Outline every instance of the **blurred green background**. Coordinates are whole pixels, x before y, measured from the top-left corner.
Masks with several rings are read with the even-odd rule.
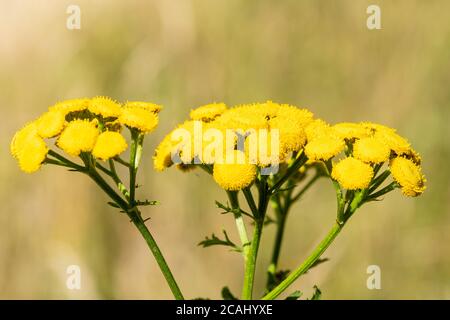
[[[81,30],[66,29],[67,7],[74,1],[22,1],[2,0],[0,14],[0,108],[1,112],[0,213],[0,298],[139,298],[171,298],[171,294],[144,242],[126,218],[105,204],[106,198],[85,176],[46,166],[33,176],[22,173],[9,153],[9,142],[15,131],[59,100],[87,96],[108,95],[116,99],[153,101],[165,105],[158,129],[147,138],[140,179],[140,196],[160,200],[160,206],[146,209],[144,214],[151,217],[150,225],[186,296],[219,298],[222,285],[229,285],[232,291],[239,292],[242,279],[242,262],[239,256],[220,247],[203,249],[195,245],[206,235],[227,228],[231,237],[237,238],[231,216],[221,215],[213,200],[225,201],[225,194],[201,171],[185,174],[173,169],[160,173],[153,172],[151,160],[154,147],[175,124],[186,119],[190,108],[213,101],[224,101],[229,105],[270,99],[309,108],[318,116],[330,122],[371,120],[397,128],[423,156],[428,188],[424,195],[416,199],[405,198],[398,192],[390,193],[384,201],[367,205],[354,217],[326,254],[331,260],[310,272],[291,287],[310,293],[315,283],[321,288],[325,299],[347,298],[356,299],[450,298],[449,114],[450,96],[450,2],[445,0],[429,1],[297,1],[236,0],[76,1],[81,9]],[[333,187],[325,180],[317,184],[294,209],[290,217],[281,258],[281,268],[294,268],[318,242],[334,221],[335,203]],[[269,226],[264,235],[257,278],[261,283],[255,288],[260,293],[275,227]],[[367,30],[366,7],[374,3],[381,6],[382,30]],[[66,289],[66,267],[73,264],[81,266],[82,278],[81,290]],[[367,290],[367,267],[374,264],[381,267],[381,290]]]

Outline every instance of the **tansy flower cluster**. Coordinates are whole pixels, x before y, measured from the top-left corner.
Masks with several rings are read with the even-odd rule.
[[[46,160],[49,150],[47,142],[54,141],[56,146],[71,156],[79,156],[84,153],[90,154],[96,159],[104,161],[119,155],[127,149],[127,143],[121,132],[124,126],[139,133],[144,134],[151,132],[158,125],[158,113],[162,107],[153,103],[134,101],[121,104],[107,97],[95,97],[91,99],[77,99],[60,102],[51,107],[37,119],[27,124],[14,135],[11,144],[11,153],[17,160],[21,169],[29,173],[37,171]]]
[[[419,155],[410,145],[408,141],[391,128],[378,124],[368,122],[358,123],[340,123],[331,125],[320,119],[315,119],[310,111],[290,105],[268,102],[263,103],[246,104],[228,108],[224,103],[213,103],[191,110],[190,119],[181,124],[165,137],[156,149],[154,159],[155,170],[161,171],[175,163],[174,155],[183,161],[177,165],[181,169],[209,166],[212,171],[214,180],[225,190],[236,191],[250,186],[260,174],[262,169],[276,162],[283,169],[299,158],[305,159],[306,163],[299,170],[303,170],[312,164],[322,165],[329,169],[327,174],[345,190],[359,190],[369,188],[379,171],[387,165],[395,181],[406,196],[419,196],[425,189],[425,179],[421,172]],[[196,134],[194,124],[199,120],[205,128],[213,128],[221,132],[226,136],[225,131],[230,130],[236,134],[231,147],[222,147],[221,153],[232,156],[226,158],[232,161],[219,161],[210,156],[211,146],[211,139],[200,137],[202,141],[201,148],[190,145],[187,153],[183,143],[173,138],[173,133],[181,128],[190,133],[193,138]],[[258,133],[258,129],[266,129],[269,133],[275,129],[278,131],[276,159],[270,157],[272,136],[268,134],[262,138]],[[264,161],[259,157],[252,162],[248,152],[252,148],[269,150],[269,157]],[[195,137],[184,144],[194,144]],[[285,172],[281,169],[277,175],[281,175]],[[239,139],[244,141],[240,146]],[[255,136],[260,139],[251,140]]]

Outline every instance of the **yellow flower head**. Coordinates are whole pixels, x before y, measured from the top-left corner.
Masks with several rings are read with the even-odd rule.
[[[353,153],[354,157],[362,161],[376,164],[384,162],[388,160],[390,156],[391,151],[389,147],[380,140],[374,137],[370,137],[368,138],[363,138],[355,142],[353,146]]]
[[[326,134],[312,139],[314,140],[309,141],[305,147],[305,153],[309,159],[317,161],[321,160],[326,161],[333,157],[337,155],[344,149],[345,145],[344,141],[340,138],[335,135],[330,134]]]
[[[64,151],[70,155],[74,156],[78,156],[82,152],[88,152],[93,149],[99,134],[99,131],[94,121],[80,120],[75,120],[70,122],[69,122],[67,126],[63,131],[57,141],[57,145]]]
[[[124,106],[124,108],[140,108],[154,113],[158,113],[162,110],[162,106],[160,105],[148,102],[138,101],[128,101]]]
[[[39,137],[35,136],[29,138],[26,143],[20,151],[18,155],[18,159],[19,165],[22,171],[29,173],[35,172],[39,169],[41,165],[44,161],[48,152],[48,149],[43,139]]]
[[[214,123],[217,128],[230,129],[241,129],[245,130],[250,129],[255,129],[268,128],[267,109],[261,108],[261,104],[249,104],[247,105],[241,105],[227,110],[221,115],[215,119]]]
[[[281,149],[285,153],[292,151],[298,151],[305,145],[306,141],[306,136],[304,128],[305,126],[294,118],[291,118],[282,116],[278,116],[269,120],[269,124],[271,129],[279,129],[279,137]]]
[[[87,109],[89,104],[89,99],[83,98],[81,99],[76,99],[68,100],[60,102],[49,108],[49,111],[59,111],[63,112],[64,116],[72,112],[82,111]]]
[[[158,124],[158,116],[153,112],[140,107],[132,106],[122,108],[122,112],[119,118],[119,122],[131,128],[135,128],[144,133],[148,133],[154,130]]]
[[[390,164],[391,173],[395,181],[400,185],[402,189],[402,193],[407,196],[414,197],[419,195],[423,193],[426,189],[425,184],[426,180],[421,172],[421,168],[412,161],[408,159],[401,157],[397,157],[392,160]]]
[[[11,142],[10,147],[11,154],[17,159],[18,159],[19,154],[23,148],[27,145],[28,142],[31,138],[38,137],[37,131],[37,127],[35,122],[30,122],[21,129],[15,133],[15,134]]]
[[[97,158],[103,160],[107,160],[116,156],[120,154],[126,150],[127,146],[126,140],[120,133],[112,131],[105,131],[99,135],[92,151],[92,154]]]
[[[36,122],[37,130],[38,134],[43,138],[49,138],[54,137],[61,133],[64,127],[65,123],[65,115],[63,111],[57,110],[53,110],[45,113],[39,118],[38,118]]]
[[[370,129],[360,124],[356,123],[342,122],[344,123],[339,123],[334,125],[333,128],[338,136],[342,138],[343,139],[348,139],[348,140],[357,138],[358,139],[364,138],[365,137],[369,137],[371,134]]]
[[[171,154],[172,150],[172,145],[169,140],[170,136],[166,136],[164,139],[158,146],[155,150],[155,154],[153,157],[153,161],[154,169],[157,171],[162,171],[169,167],[173,165]]]
[[[342,187],[349,190],[363,189],[368,187],[373,176],[373,170],[371,166],[359,160],[352,157],[347,157],[338,162],[333,168],[331,175],[333,179],[337,180]]]
[[[329,125],[324,121],[320,119],[316,119],[308,124],[305,128],[305,132],[307,140],[307,141],[311,141],[316,138],[325,135],[330,135],[330,131],[334,133]]]
[[[239,163],[237,160],[233,163],[215,163],[213,167],[213,178],[223,189],[231,191],[237,191],[247,187],[251,185],[255,179],[257,173],[257,169],[256,165],[251,164],[247,163]],[[236,160],[242,152],[236,150],[234,157]]]
[[[213,120],[220,115],[224,113],[227,109],[226,105],[223,103],[211,103],[213,104],[209,104],[202,106],[201,106],[195,109],[191,110],[190,114],[190,118],[193,120],[199,120],[207,122]]]
[[[288,154],[288,151],[285,145],[283,144],[279,135],[272,135],[271,131],[260,132],[258,131],[254,131],[247,136],[245,140],[244,147],[244,151],[250,163],[263,167],[270,165],[276,165],[285,160]],[[276,140],[278,137],[278,141]]]
[[[382,141],[392,150],[398,155],[406,154],[410,152],[411,151],[411,147],[408,141],[404,138],[399,135],[394,131],[390,130],[377,130],[379,131],[375,132],[374,137]]]
[[[92,98],[89,102],[88,110],[92,113],[94,114],[103,116],[105,118],[114,117],[118,117],[121,113],[121,109],[120,104],[108,97],[98,96],[99,97]]]

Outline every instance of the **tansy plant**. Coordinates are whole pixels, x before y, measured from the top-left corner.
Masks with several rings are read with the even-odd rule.
[[[310,269],[325,260],[320,258],[350,218],[363,204],[377,200],[390,191],[400,188],[404,195],[414,197],[425,191],[425,179],[421,172],[419,155],[411,147],[407,140],[388,127],[372,123],[340,123],[332,126],[319,119],[315,119],[310,111],[289,105],[270,102],[244,105],[228,108],[224,103],[214,103],[192,110],[188,120],[176,127],[157,147],[153,159],[155,170],[161,171],[173,165],[185,172],[199,167],[212,177],[228,196],[227,205],[216,201],[217,206],[234,217],[239,237],[239,244],[232,240],[224,230],[224,237],[211,236],[200,242],[202,246],[225,245],[242,254],[245,268],[241,299],[275,299],[298,278]],[[16,133],[11,144],[11,151],[24,172],[35,172],[43,164],[53,164],[86,174],[111,198],[110,204],[128,215],[148,244],[176,300],[184,298],[164,258],[146,225],[139,209],[141,205],[152,205],[154,201],[135,199],[136,177],[141,156],[143,137],[157,126],[160,106],[143,102],[128,102],[122,105],[102,96],[91,99],[71,100],[56,104],[40,117]],[[336,192],[337,204],[336,219],[327,235],[304,261],[291,272],[280,270],[279,259],[285,226],[290,209],[319,178],[330,179]],[[266,291],[254,296],[253,291],[255,271],[260,242],[264,227],[271,223],[276,224],[276,234],[273,243],[271,262],[267,268]],[[129,145],[120,132],[124,126],[130,131],[130,154],[128,162],[120,157]],[[116,165],[127,166],[129,174],[127,186],[115,169]],[[222,291],[224,299],[236,299],[226,286]],[[56,148],[50,150],[44,139],[53,139]],[[58,149],[79,160],[71,160],[56,151]],[[300,296],[297,291],[288,298],[295,299]],[[313,298],[318,297],[318,289]]]
[[[208,173],[227,194],[229,204],[216,202],[217,206],[234,217],[240,242],[232,241],[225,231],[223,239],[214,235],[199,243],[205,247],[216,245],[225,245],[242,254],[244,262],[244,276],[241,299],[252,299],[257,256],[264,226],[272,222],[276,225],[276,235],[273,244],[271,261],[267,269],[266,289],[262,296],[258,293],[257,298],[275,299],[297,279],[311,268],[321,262],[320,258],[350,218],[363,204],[381,199],[383,195],[397,188],[406,196],[419,196],[424,190],[425,179],[421,172],[419,155],[413,150],[406,139],[397,134],[395,130],[382,125],[371,123],[340,123],[332,126],[319,119],[315,119],[310,111],[289,105],[270,102],[242,105],[230,108],[221,103],[215,103],[200,107],[191,111],[189,120],[181,124],[165,137],[156,150],[154,158],[155,170],[162,170],[175,164],[184,172],[199,167]],[[279,260],[282,240],[288,214],[293,204],[321,177],[331,180],[336,192],[337,204],[336,220],[329,232],[305,261],[291,272],[279,270]],[[222,291],[224,298],[234,298],[226,286]],[[288,297],[297,299],[300,292],[296,291]],[[270,204],[273,209],[273,217],[267,212]],[[250,235],[247,228],[251,225],[253,230]],[[315,299],[320,291],[316,289]]]

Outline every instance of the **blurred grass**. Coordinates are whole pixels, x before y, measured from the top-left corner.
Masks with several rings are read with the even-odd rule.
[[[104,204],[106,198],[84,177],[51,167],[32,175],[22,174],[9,154],[9,141],[16,130],[58,100],[103,94],[122,100],[131,99],[149,100],[165,105],[158,130],[147,139],[139,192],[144,197],[161,200],[161,205],[145,212],[152,217],[150,225],[187,297],[219,297],[221,287],[227,284],[235,293],[240,290],[241,261],[237,255],[220,248],[202,249],[195,245],[206,235],[225,228],[235,237],[233,222],[214,208],[214,199],[224,200],[224,195],[201,171],[183,175],[175,170],[159,173],[152,171],[151,158],[153,148],[169,129],[186,118],[190,108],[213,101],[223,101],[230,105],[270,99],[310,108],[316,115],[330,122],[371,120],[398,128],[422,154],[428,182],[428,191],[419,199],[405,199],[399,193],[391,194],[383,201],[366,206],[353,219],[326,255],[332,259],[311,272],[294,286],[309,293],[315,283],[322,289],[324,298],[450,298],[450,248],[449,163],[450,45],[450,3],[444,0],[428,1],[377,1],[382,11],[382,30],[370,31],[366,28],[366,11],[369,1],[224,1],[80,1],[82,28],[77,31],[66,30],[66,9],[70,1],[3,1],[0,16],[0,110],[3,123],[0,129],[0,202],[0,298],[171,298],[170,293],[144,243],[125,218]],[[281,258],[283,268],[294,268],[333,223],[335,205],[330,185],[323,180],[295,207],[290,219]],[[66,290],[66,266],[80,264],[82,272],[82,291]],[[380,265],[382,273],[382,290],[368,290],[366,268],[371,264]],[[274,228],[268,227],[264,237],[258,279],[263,278]]]

